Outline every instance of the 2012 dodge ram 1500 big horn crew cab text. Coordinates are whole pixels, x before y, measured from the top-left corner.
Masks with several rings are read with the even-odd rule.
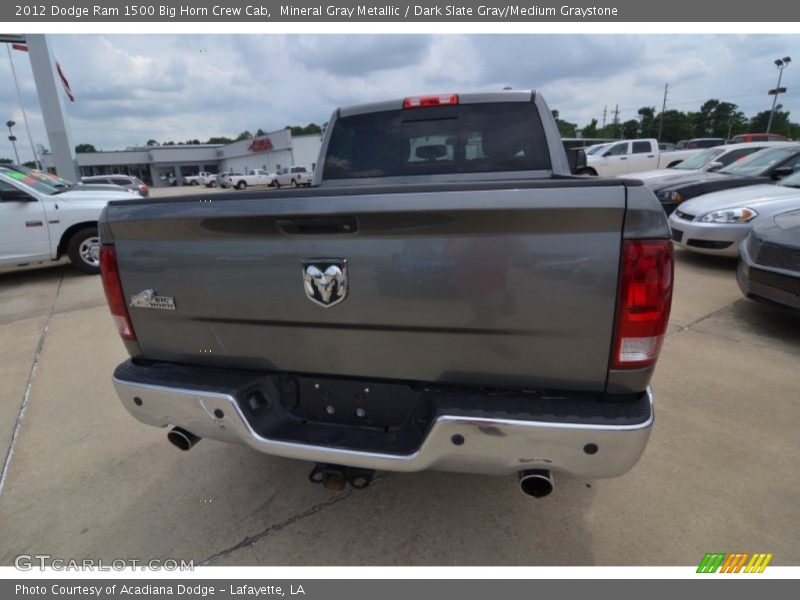
[[[634,466],[645,448],[653,420],[650,379],[667,324],[672,290],[672,249],[666,217],[652,193],[641,182],[573,176],[554,121],[541,95],[528,90],[418,97],[339,109],[332,114],[311,189],[244,193],[208,202],[199,197],[110,203],[101,224],[103,280],[110,308],[131,358],[116,369],[113,382],[126,410],[145,424],[173,427],[168,438],[185,450],[201,438],[242,443],[262,452],[316,462],[309,478],[331,487],[367,485],[374,470],[412,471],[432,469],[495,474],[521,472],[522,491],[539,497],[552,491],[552,471],[590,479],[619,476]]]

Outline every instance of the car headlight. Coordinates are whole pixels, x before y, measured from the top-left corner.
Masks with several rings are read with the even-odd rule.
[[[667,202],[671,202],[680,203],[683,199],[682,195],[676,191],[662,191],[657,194],[657,198],[662,201]]]
[[[747,223],[759,214],[754,210],[749,208],[737,208],[715,211],[704,215],[699,222],[707,223],[736,224]]]

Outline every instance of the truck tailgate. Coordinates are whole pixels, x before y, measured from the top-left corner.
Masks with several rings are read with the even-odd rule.
[[[614,319],[621,238],[626,201],[626,185],[561,181],[559,186],[520,182],[446,190],[360,191],[350,194],[321,189],[175,201],[163,200],[109,205],[105,226],[115,244],[124,292],[129,299],[147,289],[174,299],[175,310],[137,307],[128,308],[143,356],[149,359],[213,366],[433,382],[598,391],[605,388]],[[324,261],[347,261],[348,294],[342,302],[326,308],[310,300],[303,282],[304,261]]]

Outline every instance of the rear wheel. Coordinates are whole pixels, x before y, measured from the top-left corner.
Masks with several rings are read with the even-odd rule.
[[[275,178],[274,184],[276,189],[279,189],[281,187],[280,182],[276,179]]]
[[[240,190],[244,190],[247,188],[247,184],[245,181],[241,181],[237,183],[236,188],[236,189]]]
[[[212,181],[208,184],[209,186],[209,187],[213,188],[217,187],[217,185],[216,181]]]
[[[196,180],[192,180],[190,184],[193,186],[197,186],[198,185],[198,181]]]
[[[298,186],[297,181],[294,179],[291,180],[291,185],[293,188],[297,188]]]
[[[100,242],[97,228],[93,227],[88,227],[80,230],[73,234],[68,243],[67,252],[71,262],[77,269],[87,274],[96,274],[100,273],[99,260]]]
[[[597,174],[594,170],[594,169],[589,168],[585,168],[578,171],[579,176],[580,175],[584,175],[597,176]]]

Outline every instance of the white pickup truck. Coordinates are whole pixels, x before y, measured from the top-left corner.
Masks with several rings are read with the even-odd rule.
[[[202,171],[195,175],[191,175],[183,177],[183,185],[194,185],[192,186],[203,185],[210,187],[216,184],[216,174],[208,172]]]
[[[97,226],[100,215],[109,200],[129,200],[140,198],[138,194],[127,191],[115,191],[78,189],[72,190],[58,186],[33,172],[20,167],[0,167],[0,265],[21,266],[33,263],[55,260],[66,254],[75,267],[88,274],[99,274],[99,240]]]
[[[237,173],[230,173],[225,182],[225,188],[234,188],[242,190],[248,187],[267,186],[271,186],[275,185],[276,174],[260,169],[250,170],[247,174]]]
[[[291,166],[282,169],[275,177],[274,185],[278,188],[282,186],[300,187],[301,186],[311,186],[313,175],[307,171],[306,167],[298,166]]]
[[[640,140],[625,140],[610,144],[601,151],[587,156],[587,166],[581,170],[579,174],[605,176],[620,175],[673,167],[697,152],[697,150],[671,151],[665,152],[660,151],[658,142],[654,139],[644,139]]]

